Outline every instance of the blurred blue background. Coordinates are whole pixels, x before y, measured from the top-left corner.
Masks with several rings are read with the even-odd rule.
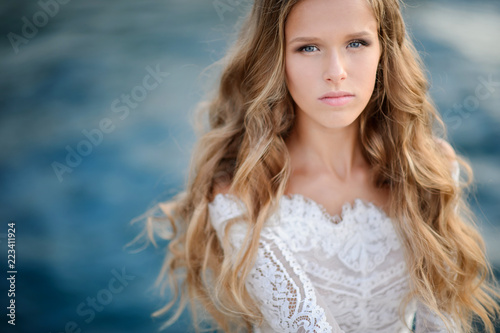
[[[238,19],[250,4],[250,0],[130,1],[34,1],[1,1],[0,84],[0,259],[0,332],[80,332],[95,333],[155,332],[162,322],[149,316],[165,302],[150,288],[159,270],[164,251],[151,247],[134,255],[124,247],[139,231],[130,221],[158,201],[169,198],[182,189],[195,136],[190,121],[193,108],[203,95],[202,70],[223,55]],[[431,94],[449,127],[450,140],[456,150],[470,160],[476,175],[476,199],[470,201],[479,218],[481,231],[486,239],[489,257],[496,269],[500,268],[500,46],[500,1],[433,0],[429,1],[409,1],[405,13],[409,30],[425,62],[432,85]],[[16,222],[16,326],[7,325],[7,224],[11,220]],[[165,332],[187,332],[190,326],[189,316],[185,316]]]

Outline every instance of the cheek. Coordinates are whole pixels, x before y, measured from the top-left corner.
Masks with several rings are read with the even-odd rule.
[[[296,63],[292,60],[291,60],[286,63],[285,69],[286,79],[286,81],[287,85],[291,93],[294,94],[300,86],[301,81],[300,78],[300,72]]]
[[[288,61],[285,65],[286,82],[290,90],[294,91],[296,94],[300,94],[304,87],[310,87],[313,79],[314,71],[310,64],[306,61],[299,61],[299,59],[293,59]]]
[[[372,90],[375,83],[377,70],[379,61],[378,54],[377,52],[374,56],[359,62],[357,66],[355,66],[355,76],[358,83],[368,90]],[[366,93],[372,93],[370,91]]]

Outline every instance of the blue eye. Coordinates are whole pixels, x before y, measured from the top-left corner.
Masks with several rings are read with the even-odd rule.
[[[317,47],[312,45],[308,45],[306,46],[301,47],[297,50],[299,51],[303,51],[307,53],[310,53],[318,49],[317,48]]]
[[[348,44],[348,47],[355,48],[361,48],[359,47],[364,46],[368,45],[368,43],[364,41],[360,40],[355,40],[357,41],[353,41]]]

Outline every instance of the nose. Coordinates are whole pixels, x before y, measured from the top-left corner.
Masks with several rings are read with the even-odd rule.
[[[347,75],[344,60],[340,54],[336,52],[331,52],[326,58],[325,62],[324,73],[324,79],[333,83],[337,83],[346,79]]]

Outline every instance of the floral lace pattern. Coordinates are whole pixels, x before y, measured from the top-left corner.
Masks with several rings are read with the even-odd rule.
[[[284,332],[295,332],[299,331],[325,333],[333,331],[332,327],[326,320],[324,309],[317,304],[315,292],[311,283],[284,244],[278,239],[269,234],[268,241],[262,239],[261,246],[255,266],[247,282],[248,291],[253,295],[259,295],[258,299],[261,303],[261,307],[270,325],[275,331]],[[284,260],[280,260],[278,256],[282,256]],[[290,264],[288,269],[284,263]]]
[[[353,204],[347,203],[343,206],[341,216],[330,216],[319,203],[298,194],[282,196],[277,212],[266,223],[261,234],[256,262],[246,282],[247,289],[260,307],[265,320],[263,325],[255,328],[255,332],[334,332],[409,332],[416,313],[416,332],[446,332],[446,328],[440,318],[414,300],[408,305],[404,321],[400,320],[399,309],[402,300],[409,290],[409,279],[401,244],[394,228],[393,222],[382,209],[371,203],[356,199]],[[244,214],[244,204],[231,194],[217,194],[209,206],[210,220],[221,240],[227,220]],[[237,222],[229,228],[229,238],[234,251],[241,247],[247,229],[243,222]],[[457,162],[453,176],[457,183],[459,174]]]

